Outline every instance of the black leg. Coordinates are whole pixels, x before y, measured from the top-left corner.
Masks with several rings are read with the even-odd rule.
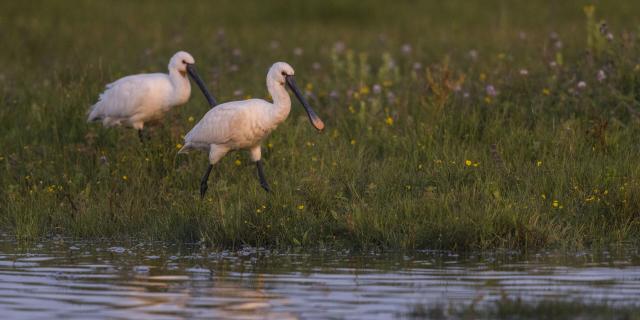
[[[138,132],[138,136],[140,140],[140,142],[144,144],[144,140],[143,129],[139,129]]]
[[[207,182],[212,169],[213,165],[209,164],[204,174],[201,179],[200,188],[200,192],[201,198],[204,198],[204,196],[208,188],[208,186]]]
[[[261,160],[258,160],[256,163],[258,173],[259,181],[260,179],[260,184],[265,191],[270,192],[271,192],[270,186],[268,184],[265,178],[263,166],[263,164]]]

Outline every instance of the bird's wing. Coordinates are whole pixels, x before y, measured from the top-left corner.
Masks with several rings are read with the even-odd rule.
[[[247,129],[256,113],[256,105],[261,104],[268,104],[266,101],[258,99],[249,99],[251,100],[228,102],[217,106],[208,111],[205,115],[185,137],[185,143],[206,144],[222,144],[226,143],[242,134]]]
[[[93,106],[92,113],[95,111],[101,116],[105,116],[118,118],[123,117],[129,117],[135,114],[137,110],[144,102],[145,98],[151,91],[155,74],[143,74],[124,77],[106,86],[107,90],[100,94],[99,101]]]
[[[225,103],[217,106],[208,111],[204,116],[185,137],[185,142],[208,144],[222,144],[228,142],[232,135],[232,126],[233,120],[241,110]]]

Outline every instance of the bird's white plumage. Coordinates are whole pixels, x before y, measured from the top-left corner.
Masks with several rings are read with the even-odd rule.
[[[124,125],[140,129],[144,128],[144,123],[162,118],[164,114],[173,107],[186,103],[190,96],[191,90],[190,83],[186,75],[186,66],[195,62],[192,56],[184,51],[180,51],[171,58],[168,68],[169,74],[158,73],[133,75],[124,77],[106,86],[106,90],[101,94],[98,101],[89,111],[88,121],[102,120],[103,126],[111,126]]]
[[[283,72],[288,75],[294,75],[293,68],[286,63],[278,62],[271,67],[267,76],[267,88],[273,99],[273,103],[260,99],[252,99],[241,101],[235,101],[221,104],[209,110],[185,137],[185,143],[180,153],[187,152],[191,149],[201,149],[209,152],[210,163],[214,164],[230,150],[249,149],[253,161],[260,161],[260,144],[279,124],[287,118],[291,107],[291,100],[285,88],[285,79]]]

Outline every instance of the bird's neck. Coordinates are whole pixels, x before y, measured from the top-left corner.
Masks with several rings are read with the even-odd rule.
[[[186,73],[182,73],[175,69],[169,69],[169,77],[173,87],[175,91],[175,95],[174,96],[176,101],[173,102],[176,104],[183,104],[187,102],[189,98],[191,92],[191,88],[189,80]]]
[[[290,111],[291,107],[291,100],[289,95],[284,85],[281,84],[276,81],[268,80],[267,83],[268,90],[273,100],[273,111],[274,115],[278,122],[284,121],[287,117]]]

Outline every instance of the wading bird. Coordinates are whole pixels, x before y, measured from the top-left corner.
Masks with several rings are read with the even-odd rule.
[[[273,103],[260,99],[253,99],[223,103],[209,110],[204,116],[185,137],[185,142],[179,153],[185,153],[192,149],[200,149],[209,152],[209,164],[201,180],[200,187],[201,198],[205,195],[207,188],[207,181],[214,164],[230,151],[242,149],[249,149],[251,160],[256,163],[258,176],[261,186],[269,193],[270,188],[265,178],[261,156],[261,142],[282,122],[287,118],[291,107],[291,99],[284,85],[288,85],[302,104],[313,126],[320,131],[324,129],[324,124],[303,97],[294,80],[294,70],[289,64],[282,62],[277,62],[269,69],[266,79],[268,91],[273,99]]]
[[[169,111],[172,107],[184,104],[188,101],[191,93],[191,86],[186,74],[189,74],[199,87],[205,96],[211,107],[217,103],[210,94],[193,66],[195,60],[188,52],[180,51],[171,57],[168,67],[169,73],[138,74],[124,77],[106,86],[106,90],[99,96],[99,101],[89,109],[88,122],[101,120],[105,127],[124,125],[136,129],[142,142],[143,139],[142,130],[146,122],[158,120],[162,118],[165,112]]]

